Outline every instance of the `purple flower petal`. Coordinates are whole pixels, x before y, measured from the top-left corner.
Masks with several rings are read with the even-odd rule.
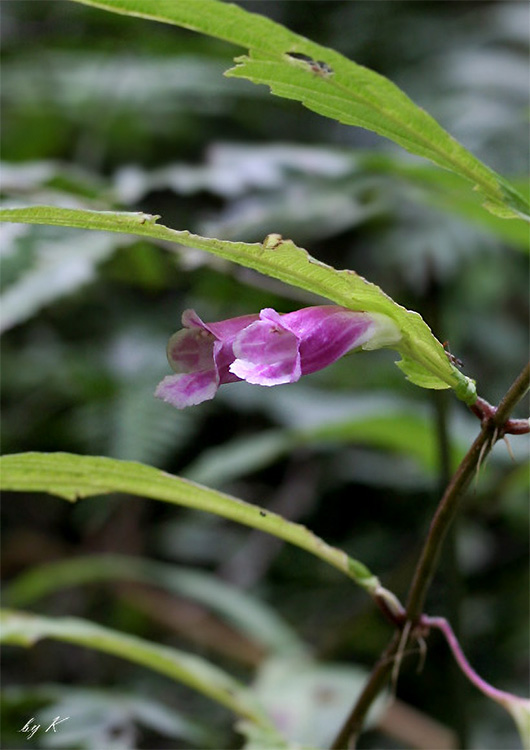
[[[263,309],[259,315],[248,315],[212,323],[205,323],[194,310],[186,310],[182,316],[183,329],[172,335],[168,345],[168,359],[176,375],[167,377],[157,386],[156,395],[180,409],[213,398],[219,385],[243,379],[252,384],[269,386],[298,381],[302,374],[312,373],[331,364],[348,352],[356,348],[373,349],[395,344],[401,337],[401,331],[391,318],[384,314],[355,312],[343,307],[329,305],[312,307],[282,315],[270,308]]]
[[[210,370],[214,368],[214,347],[215,339],[213,335],[200,328],[184,328],[172,335],[168,343],[167,355],[171,368],[177,373],[190,373],[205,370]]]
[[[201,328],[205,330],[209,330],[207,326],[193,309],[187,309],[182,313],[181,320],[182,324],[184,328]]]
[[[334,362],[352,349],[362,346],[369,339],[372,334],[374,326],[372,316],[366,313],[352,311],[334,306],[321,306],[304,309],[282,316],[282,325],[295,334],[300,341],[300,352],[302,367],[302,374],[309,374],[324,368]]]
[[[193,309],[186,309],[182,315],[183,329],[172,336],[168,346],[168,358],[173,369],[178,373],[204,370],[217,369],[220,384],[235,382],[241,378],[230,372],[229,367],[235,357],[232,348],[233,339],[240,331],[250,324],[258,320],[259,316],[255,314],[241,316],[223,321],[211,323],[205,323]]]
[[[235,357],[232,346],[232,341],[230,340],[228,344],[221,341],[216,341],[214,344],[214,358],[221,385],[222,384],[239,381],[241,379],[231,372],[229,368]]]
[[[241,330],[259,318],[259,314],[251,314],[228,319],[223,321],[208,323],[204,323],[194,310],[188,309],[183,312],[182,319],[182,323],[185,328],[200,328],[214,335],[217,340],[227,340],[232,338],[238,334]]]
[[[192,373],[184,373],[165,377],[157,387],[155,392],[155,396],[171,404],[179,409],[194,405],[213,399],[217,391],[219,383],[216,370],[205,371]]]
[[[269,386],[296,381],[300,378],[301,372],[298,340],[296,336],[283,328],[279,322],[273,322],[269,320],[260,320],[248,326],[241,331],[234,340],[233,349],[236,358],[229,368],[232,373],[252,384],[264,385]]]

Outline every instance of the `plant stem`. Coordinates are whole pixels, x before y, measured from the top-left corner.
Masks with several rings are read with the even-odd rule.
[[[447,614],[457,638],[462,639],[461,622],[461,611],[463,599],[463,585],[457,552],[457,546],[459,531],[459,519],[455,518],[452,526],[447,535],[445,551],[441,573],[444,577],[448,592],[447,601]],[[451,478],[451,458],[450,441],[448,425],[448,394],[444,391],[432,391],[435,414],[439,459],[437,496],[441,497]],[[459,747],[468,747],[467,694],[467,686],[454,661],[450,660],[446,665],[447,673],[447,685],[453,698],[452,725],[458,736]]]
[[[399,647],[401,638],[400,633],[396,630],[391,640],[374,667],[368,680],[354,707],[332,745],[330,750],[342,750],[355,747],[356,740],[363,728],[364,721],[369,708],[383,688],[393,667],[395,655]]]
[[[502,426],[509,416],[511,412],[517,404],[526,394],[530,387],[530,364],[528,362],[501,401],[493,418],[497,427]]]
[[[442,546],[448,530],[458,511],[461,497],[480,465],[502,433],[503,426],[515,406],[524,396],[530,386],[530,364],[525,367],[509,389],[499,405],[491,414],[483,418],[481,431],[461,463],[449,484],[441,500],[430,527],[429,533],[416,568],[407,603],[406,620],[413,623],[420,623],[425,598],[439,559]],[[395,656],[400,648],[401,634],[397,629],[390,642],[374,667],[368,680],[330,750],[341,750],[345,748],[354,748],[357,737],[362,730],[366,715],[373,702],[385,684],[392,670]]]
[[[434,516],[411,586],[407,603],[407,619],[413,623],[417,622],[422,612],[427,592],[438,563],[443,543],[448,530],[459,509],[461,498],[483,460],[501,435],[503,425],[516,405],[524,396],[530,385],[530,364],[527,364],[510,388],[493,414],[483,420],[481,431],[461,463],[448,486]]]

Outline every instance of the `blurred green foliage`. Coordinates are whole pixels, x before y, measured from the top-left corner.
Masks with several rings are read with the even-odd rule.
[[[113,207],[161,214],[166,225],[224,238],[252,241],[277,231],[337,268],[353,268],[402,304],[420,312],[440,340],[447,340],[484,397],[496,403],[525,362],[528,345],[528,238],[508,222],[502,231],[469,200],[455,200],[459,186],[370,133],[336,124],[246,82],[222,77],[236,51],[231,46],[175,28],[100,12],[59,0],[2,0],[3,204],[44,203],[102,209]],[[198,252],[92,233],[5,225],[1,235],[3,327],[3,451],[66,450],[143,461],[176,473],[192,475],[300,521],[365,563],[402,597],[439,494],[434,397],[404,381],[387,351],[347,358],[295,385],[264,389],[241,383],[223,387],[215,400],[181,413],[152,398],[153,389],[166,372],[165,345],[186,307],[194,307],[205,320],[223,319],[270,306],[285,312],[313,301],[310,296]],[[299,551],[219,519],[118,497],[69,508],[54,498],[17,495],[3,501],[4,569],[7,580],[47,562],[96,553],[123,553],[196,568],[246,589],[279,612],[319,658],[371,668],[389,630],[361,593],[326,566]],[[528,7],[520,2],[449,3],[312,1],[310,14],[298,2],[241,2],[391,78],[483,161],[517,182],[528,172]],[[428,611],[459,619],[464,646],[475,668],[497,686],[522,692],[527,681],[528,502],[527,439],[512,438],[515,464],[499,444],[469,495],[455,544],[458,575],[448,559],[433,587]],[[15,748],[28,744],[16,730],[43,705],[64,713],[64,700],[80,700],[88,726],[98,712],[93,737],[113,724],[101,711],[102,696],[119,720],[121,747],[188,747],[168,713],[217,728],[207,746],[238,746],[228,715],[185,689],[168,692],[166,683],[142,669],[69,646],[45,643],[28,652],[5,652],[3,745]],[[207,601],[157,598],[131,585],[95,583],[52,593],[36,605],[42,614],[79,617],[206,655],[246,681],[251,679],[261,658],[248,634],[222,628]],[[516,747],[510,723],[453,673],[446,649],[433,639],[422,676],[405,669],[399,683],[399,697],[466,736],[471,748]],[[455,458],[476,435],[477,421],[450,398],[445,400]],[[397,739],[370,731],[362,747],[401,747]]]

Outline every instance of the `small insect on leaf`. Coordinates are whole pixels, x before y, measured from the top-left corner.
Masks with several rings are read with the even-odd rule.
[[[334,71],[331,66],[324,61],[318,61],[305,54],[296,52],[289,52],[285,54],[292,60],[300,62],[309,70],[319,77],[326,78],[332,75]]]
[[[463,362],[449,351],[449,341],[443,342],[443,346],[445,350],[446,355],[450,362],[455,366],[461,368],[463,367]]]

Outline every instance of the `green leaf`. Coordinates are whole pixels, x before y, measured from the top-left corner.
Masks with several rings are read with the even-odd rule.
[[[80,498],[118,492],[159,500],[212,513],[276,536],[315,555],[341,571],[370,593],[379,586],[379,582],[362,563],[352,559],[344,552],[327,544],[303,526],[289,521],[270,511],[162,471],[142,464],[103,457],[81,456],[65,453],[35,453],[10,454],[0,458],[0,489],[19,491],[47,492],[73,502]]]
[[[275,730],[248,689],[218,667],[197,656],[104,627],[79,618],[49,618],[14,610],[5,610],[0,614],[1,632],[1,641],[6,644],[30,647],[43,638],[49,638],[91,648],[126,659],[156,671],[201,693],[224,706],[238,715],[275,734]]]
[[[124,555],[103,554],[70,558],[36,567],[18,576],[3,592],[4,603],[10,607],[24,607],[45,596],[67,587],[100,581],[111,581],[128,580],[157,586],[200,603],[237,628],[248,637],[275,654],[291,654],[303,651],[303,646],[297,636],[276,613],[249,593],[244,592],[209,573]]]
[[[416,105],[390,80],[349,60],[339,53],[310,41],[263,16],[246,11],[236,5],[216,0],[160,0],[155,4],[150,0],[74,0],[82,3],[115,12],[182,26],[248,48],[250,54],[236,59],[237,65],[227,74],[268,85],[274,94],[301,102],[311,110],[344,123],[369,129],[395,142],[412,153],[429,159],[437,165],[461,175],[479,189],[486,199],[484,206],[497,215],[506,218],[521,217],[530,218],[530,208],[527,201],[507,182],[470,153],[421,108]]]
[[[43,224],[130,233],[201,249],[329,299],[352,310],[380,313],[389,316],[400,329],[403,338],[394,346],[404,358],[401,367],[407,376],[426,370],[430,377],[431,388],[453,388],[458,397],[468,403],[474,403],[477,397],[474,382],[450,363],[442,346],[418,313],[405,309],[390,298],[377,286],[350,270],[337,270],[311,257],[306,250],[298,247],[290,240],[284,240],[277,235],[270,235],[261,243],[243,243],[202,237],[186,231],[174,230],[156,223],[158,217],[141,213],[99,211],[42,206],[33,206],[24,208],[0,210],[0,221]]]
[[[213,487],[219,487],[240,477],[267,467],[296,447],[300,442],[292,431],[274,429],[262,431],[254,435],[246,435],[230,440],[224,441],[221,445],[208,448],[201,452],[200,456],[182,472],[185,477]]]
[[[439,379],[435,377],[426,369],[409,357],[403,357],[403,359],[395,364],[405,373],[408,380],[421,387],[432,389],[443,389],[446,387]]]

